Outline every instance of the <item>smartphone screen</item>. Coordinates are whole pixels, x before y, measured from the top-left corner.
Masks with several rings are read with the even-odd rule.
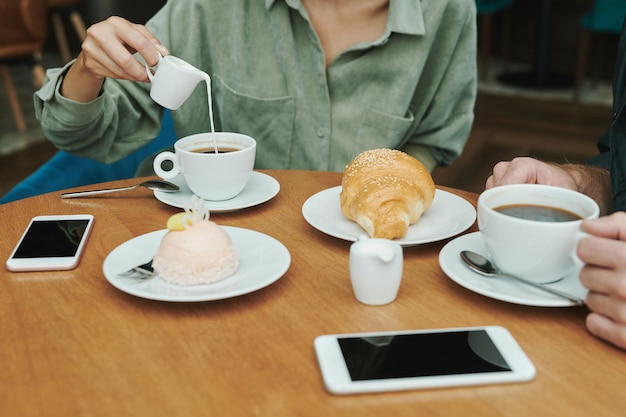
[[[495,346],[485,330],[467,330],[447,333],[405,334],[389,336],[357,337],[339,338],[338,342],[352,381],[378,379],[420,377],[430,376],[511,371],[511,369]]]
[[[12,271],[60,270],[65,269],[70,269],[76,266],[84,248],[85,242],[93,224],[93,215],[52,215],[50,216],[38,216],[33,218],[7,261],[7,268]]]
[[[89,222],[87,219],[77,220],[61,220],[37,220],[33,221],[13,256],[15,258],[33,258],[56,257],[74,257],[83,238]]]

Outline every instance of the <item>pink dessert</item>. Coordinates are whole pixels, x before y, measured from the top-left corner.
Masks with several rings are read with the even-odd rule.
[[[190,214],[190,210],[186,209],[188,214],[168,222],[169,232],[165,235],[153,260],[153,266],[157,274],[163,279],[171,283],[187,286],[212,283],[231,276],[238,269],[238,259],[236,251],[228,234],[217,224],[207,219],[209,211],[204,215],[195,211]],[[170,223],[175,223],[175,231]]]

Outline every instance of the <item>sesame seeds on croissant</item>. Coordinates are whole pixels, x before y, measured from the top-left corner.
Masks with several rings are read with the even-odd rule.
[[[404,237],[410,224],[414,224],[431,206],[435,193],[435,185],[429,172],[423,164],[411,156],[399,150],[383,149],[374,149],[362,153],[346,166],[343,174],[340,198],[341,210],[345,217],[356,222],[372,237],[393,239]]]

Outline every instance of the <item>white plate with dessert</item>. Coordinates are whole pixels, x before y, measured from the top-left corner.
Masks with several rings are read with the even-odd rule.
[[[457,235],[472,226],[476,218],[476,212],[472,204],[466,200],[454,194],[437,188],[431,207],[420,218],[417,222],[409,226],[406,235],[395,240],[403,246],[411,246],[438,241]],[[346,218],[343,214],[340,207],[340,194],[342,187],[336,186],[322,191],[311,196],[304,204],[302,208],[303,216],[309,224],[318,230],[334,237],[354,242],[367,233],[356,223]]]
[[[515,304],[544,307],[563,307],[576,306],[573,302],[518,282],[503,278],[487,278],[472,271],[464,264],[459,255],[462,250],[470,250],[488,257],[487,250],[480,232],[476,232],[463,235],[447,243],[439,253],[439,262],[443,271],[450,279],[466,289],[491,298]],[[578,270],[572,272],[559,281],[545,285],[577,296],[584,299],[588,292],[578,280]]]
[[[236,211],[258,205],[270,200],[277,195],[280,189],[280,185],[278,181],[269,175],[259,172],[253,171],[248,183],[242,192],[234,198],[223,201],[205,201],[206,207],[213,213]],[[187,185],[183,176],[179,175],[169,181],[179,186],[180,190],[174,193],[168,193],[160,191],[154,191],[155,197],[160,201],[168,205],[183,209],[193,194]]]
[[[288,270],[291,260],[290,254],[286,247],[276,239],[262,233],[242,228],[222,226],[223,230],[228,234],[236,251],[239,264],[235,272],[230,276],[208,284],[192,285],[182,285],[166,281],[157,274],[153,277],[145,280],[119,275],[138,265],[148,262],[158,253],[162,240],[169,230],[165,229],[138,236],[122,244],[113,250],[106,258],[103,265],[103,272],[109,283],[119,290],[135,296],[154,300],[174,302],[193,302],[219,300],[244,295],[265,288],[280,279]]]

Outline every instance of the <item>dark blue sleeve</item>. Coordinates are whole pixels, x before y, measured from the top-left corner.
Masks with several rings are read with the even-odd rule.
[[[598,141],[599,155],[587,161],[588,164],[605,168],[610,171],[611,183],[613,198],[613,210],[618,211],[626,211],[626,112],[624,108],[626,101],[626,23],[622,29],[618,49],[615,73],[613,83],[613,118],[609,129]]]

